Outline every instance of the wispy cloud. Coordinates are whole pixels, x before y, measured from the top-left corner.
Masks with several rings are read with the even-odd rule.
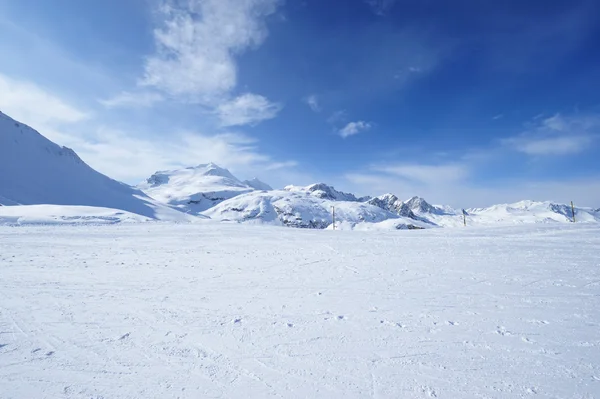
[[[401,164],[375,165],[370,168],[374,171],[381,172],[405,179],[427,184],[448,183],[452,183],[463,180],[469,175],[469,170],[467,166],[463,164],[452,163],[450,164],[431,165],[427,164]]]
[[[290,168],[296,165],[291,161],[276,161],[258,149],[256,140],[246,135],[229,133],[212,135],[189,131],[173,131],[166,137],[156,140],[147,139],[140,134],[99,125],[85,137],[67,134],[63,135],[63,143],[75,149],[83,160],[98,170],[114,178],[132,183],[142,180],[158,170],[178,168],[212,161],[229,168],[246,173],[253,171],[257,174],[266,169],[270,170]]]
[[[348,115],[346,110],[338,110],[330,115],[327,119],[327,123],[334,125],[339,124],[344,122],[348,119]]]
[[[346,126],[339,130],[339,133],[342,138],[346,138],[369,130],[372,128],[372,124],[370,122],[360,121],[350,122]]]
[[[90,114],[68,103],[35,84],[28,82],[11,78],[7,76],[0,74],[0,110],[15,118],[20,120],[25,123],[35,126],[51,126],[78,122],[89,118]]]
[[[371,8],[373,12],[377,15],[382,16],[386,15],[389,10],[394,6],[397,0],[365,0],[365,4],[366,2]]]
[[[251,93],[247,93],[237,97],[230,101],[224,102],[217,107],[216,112],[223,126],[250,125],[254,125],[264,120],[275,118],[278,113],[282,108],[281,104],[269,102],[265,97]]]
[[[260,46],[268,34],[264,19],[276,11],[280,0],[190,0],[186,1],[164,0],[159,9],[159,14],[163,20],[162,25],[153,32],[157,49],[156,53],[147,58],[145,66],[145,73],[141,83],[164,91],[173,96],[178,96],[189,101],[210,104],[218,103],[237,86],[237,73],[236,56],[249,49]]]
[[[310,108],[313,112],[318,112],[322,111],[317,95],[312,94],[314,95],[310,95],[304,99],[304,101]]]
[[[600,117],[596,115],[578,115],[564,116],[559,113],[549,118],[539,120],[535,120],[533,125],[526,131],[517,136],[506,139],[501,142],[506,145],[515,150],[533,156],[561,156],[577,154],[582,152],[589,148],[593,141],[598,138],[600,131]]]
[[[150,131],[142,128],[138,131],[109,126],[44,88],[30,82],[15,80],[0,74],[0,110],[17,120],[29,125],[57,144],[71,147],[92,167],[113,178],[131,183],[139,181],[158,170],[183,167],[212,161],[243,173],[244,177],[261,176],[266,179],[273,176],[294,175],[293,170],[297,164],[294,160],[274,159],[259,149],[257,140],[250,136],[238,133],[225,133],[213,134],[192,130],[175,129],[167,132]],[[268,116],[272,109],[258,106],[268,104],[260,100],[247,104],[241,100],[232,104],[228,116],[230,124],[249,123]],[[266,170],[271,171],[267,177],[261,172]]]
[[[253,93],[237,94],[238,74],[237,58],[244,52],[259,47],[269,35],[265,20],[277,10],[282,0],[156,0],[155,18],[158,23],[154,31],[155,52],[145,59],[143,76],[139,80],[137,89],[122,92],[111,98],[99,101],[107,108],[127,107],[132,108],[151,107],[162,101],[173,101],[200,105],[204,112],[216,114],[220,120],[218,127],[254,125],[264,120],[274,118],[281,108],[281,104],[269,101],[266,97]]]
[[[100,103],[107,108],[117,108],[121,107],[134,108],[141,108],[150,107],[164,100],[164,98],[161,94],[154,92],[149,92],[145,91],[139,92],[130,92],[124,91],[109,99],[99,100]]]

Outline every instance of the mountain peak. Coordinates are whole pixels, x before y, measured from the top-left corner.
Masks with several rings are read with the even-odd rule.
[[[368,203],[398,215],[411,218],[416,220],[416,217],[409,206],[401,201],[396,195],[389,193],[368,200]]]
[[[330,200],[356,202],[360,200],[355,196],[351,193],[347,193],[336,190],[333,186],[328,185],[324,183],[315,183],[305,187],[289,186],[285,187],[285,190],[290,191],[296,191],[305,192],[318,198]]]
[[[215,176],[228,178],[234,180],[238,180],[231,173],[228,169],[220,167],[220,166],[212,162],[205,164],[201,164],[194,167],[186,168],[193,170],[197,173],[201,174],[205,176]]]
[[[412,211],[427,213],[431,213],[435,211],[435,207],[434,207],[421,197],[415,196],[404,202]]]
[[[260,191],[269,191],[273,190],[271,186],[266,183],[262,182],[262,181],[255,177],[252,179],[243,181],[244,184],[248,185],[248,186]]]

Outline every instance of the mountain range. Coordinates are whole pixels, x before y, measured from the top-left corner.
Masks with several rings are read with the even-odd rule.
[[[390,193],[374,197],[358,197],[351,193],[342,192],[322,182],[306,186],[289,186],[276,190],[257,178],[241,181],[226,169],[212,163],[179,169],[156,172],[145,181],[133,187],[109,178],[90,167],[71,149],[57,145],[33,129],[0,112],[0,223],[18,224],[29,223],[115,223],[125,221],[145,221],[154,220],[189,222],[210,219],[227,222],[267,224],[303,228],[332,229],[334,213],[337,229],[412,229],[462,226],[466,219],[467,225],[486,225],[495,224],[572,222],[572,211],[570,206],[548,202],[525,201],[482,208],[459,210],[446,206],[433,205],[418,196],[403,200]],[[578,222],[600,222],[600,209],[576,207],[574,216]]]

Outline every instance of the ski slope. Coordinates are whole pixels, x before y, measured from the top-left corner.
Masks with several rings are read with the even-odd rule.
[[[0,395],[1,399],[44,398],[413,398],[600,398],[600,228],[590,224],[534,224],[506,227],[367,232],[290,229],[209,222],[197,224],[122,224],[107,226],[46,226],[0,227]]]
[[[8,225],[12,226],[21,225],[54,225],[75,224],[79,225],[86,224],[113,224],[127,222],[148,222],[154,219],[116,209],[96,207],[78,206],[46,205],[22,205],[20,206],[0,206],[0,225]]]

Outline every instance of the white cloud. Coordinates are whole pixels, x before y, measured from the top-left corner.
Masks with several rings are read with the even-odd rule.
[[[0,75],[0,110],[12,117],[22,122],[39,128],[78,122],[88,118],[89,114],[67,103],[58,97],[50,93],[44,89],[32,83],[13,79],[1,74]]]
[[[109,109],[122,107],[137,108],[141,108],[150,107],[159,102],[163,101],[164,97],[158,93],[152,92],[130,92],[124,91],[114,97],[99,101],[102,105]]]
[[[371,168],[372,170],[389,174],[406,179],[429,184],[445,183],[444,184],[452,183],[463,180],[469,175],[469,170],[466,165],[458,164],[426,165],[428,164],[394,164],[390,165],[378,165]]]
[[[549,118],[535,120],[535,124],[528,130],[517,136],[503,140],[502,142],[515,150],[532,156],[569,155],[576,154],[584,151],[589,148],[600,132],[600,118],[596,115],[579,115],[565,116],[558,114]]]
[[[346,138],[360,133],[366,131],[370,130],[372,128],[372,124],[368,122],[362,121],[355,122],[349,122],[346,126],[339,130],[339,133],[342,138]]]
[[[155,87],[172,95],[184,97],[189,101],[211,104],[219,101],[237,86],[237,69],[235,57],[247,49],[258,46],[264,41],[268,34],[264,19],[276,11],[280,0],[164,0],[158,12],[164,19],[162,26],[154,31],[157,53],[146,59],[145,74],[141,84]]]
[[[294,161],[287,161],[283,162],[275,162],[270,164],[265,167],[266,170],[276,170],[288,168],[293,168],[297,166],[298,166],[298,162]]]
[[[295,176],[293,169],[297,164],[291,160],[276,160],[260,151],[256,140],[246,135],[234,133],[208,134],[195,131],[173,131],[159,132],[122,130],[100,124],[99,121],[91,119],[88,114],[69,104],[59,97],[29,82],[14,80],[0,74],[0,110],[11,117],[32,127],[49,139],[59,144],[73,148],[85,162],[102,173],[118,180],[135,183],[149,176],[157,170],[184,167],[212,161],[243,173],[245,177],[258,176],[266,180],[280,182],[281,176]],[[251,113],[244,118],[257,118],[256,114]],[[264,177],[264,170],[271,171]]]
[[[264,120],[275,118],[282,107],[281,104],[269,102],[265,97],[250,93],[246,93],[235,98],[227,102],[222,103],[216,108],[216,112],[223,126],[254,125]]]
[[[149,133],[128,131],[102,126],[89,127],[85,136],[80,136],[72,127],[50,132],[43,130],[39,131],[59,144],[73,148],[84,161],[97,170],[115,179],[134,184],[146,178],[158,170],[173,169],[191,166],[203,163],[214,162],[224,167],[230,168],[232,172],[240,172],[240,176],[245,178],[257,176],[269,182],[276,180],[278,176],[287,174],[297,165],[295,161],[277,160],[259,150],[257,140],[246,135],[235,133],[228,133],[212,135],[193,131],[170,131],[152,138],[142,135]]]
[[[580,153],[586,149],[593,139],[588,136],[574,136],[572,137],[560,137],[536,139],[523,138],[513,139],[512,142],[517,150],[525,153],[529,155],[567,155]]]
[[[305,98],[304,100],[313,112],[320,112],[321,108],[317,96],[313,94]]]

